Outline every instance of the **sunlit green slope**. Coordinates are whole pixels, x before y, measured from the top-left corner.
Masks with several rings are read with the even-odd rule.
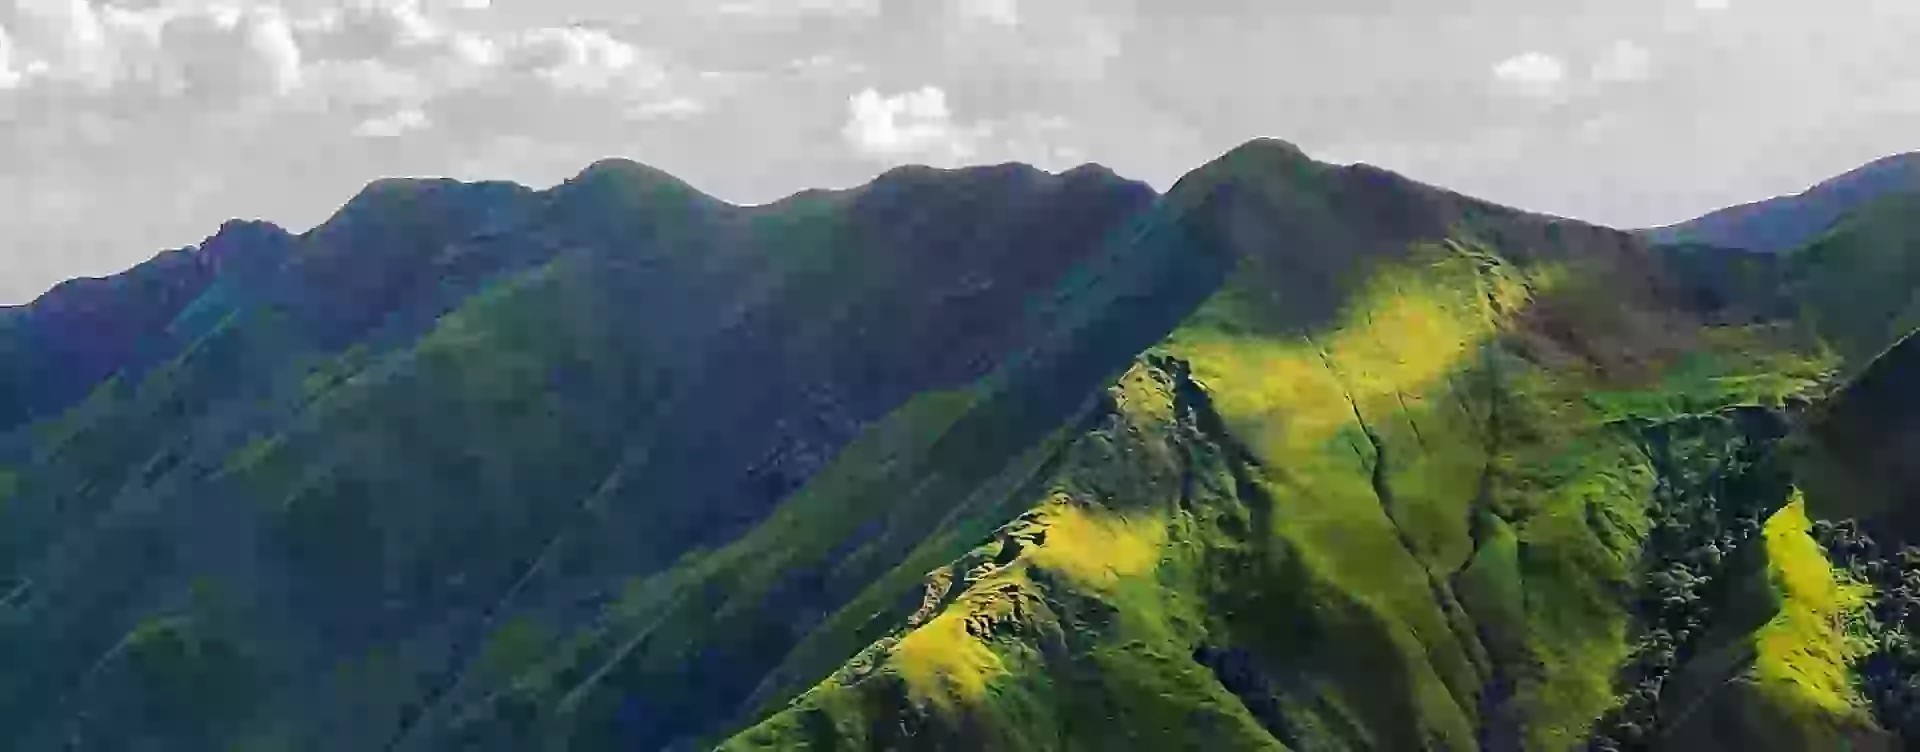
[[[1091,420],[1013,501],[1024,512],[965,555],[925,575],[917,607],[833,675],[724,746],[737,749],[1546,749],[1666,747],[1696,732],[1698,699],[1722,694],[1713,686],[1673,692],[1700,670],[1747,677],[1761,699],[1729,703],[1795,733],[1753,738],[1819,746],[1841,734],[1874,736],[1865,703],[1847,682],[1849,646],[1834,623],[1859,608],[1862,591],[1831,568],[1811,537],[1779,449],[1792,410],[1819,391],[1835,363],[1788,328],[1704,326],[1636,249],[1592,228],[1561,226],[1380,179],[1374,172],[1311,165],[1277,145],[1254,145],[1202,170],[1163,201],[1176,219],[1228,233],[1236,260],[1220,288],[1104,391]],[[1764,577],[1748,594],[1714,584],[1751,578]],[[1716,649],[1736,654],[1710,667]]]
[[[1365,750],[1896,749],[1920,732],[1920,656],[1906,622],[1920,607],[1908,387],[1917,366],[1906,277],[1911,231],[1893,199],[1843,222],[1807,250],[1765,259],[1707,246],[1653,249],[1629,234],[1498,207],[1366,166],[1326,166],[1282,142],[1260,140],[1200,167],[1163,196],[1092,166],[1053,176],[1013,164],[953,171],[903,167],[853,191],[804,193],[766,207],[729,207],[643,165],[610,160],[549,191],[393,180],[372,186],[320,230],[300,236],[241,225],[126,284],[74,288],[132,297],[78,318],[69,303],[0,320],[0,498],[0,732],[22,750],[1223,749]],[[126,319],[128,337],[75,353],[44,348],[66,329]]]

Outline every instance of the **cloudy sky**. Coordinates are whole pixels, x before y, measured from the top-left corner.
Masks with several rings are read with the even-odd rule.
[[[1790,192],[1884,154],[1920,149],[1920,2],[1898,0],[844,0],[0,0],[0,303],[24,302],[61,278],[114,272],[166,248],[196,243],[227,217],[267,218],[299,231],[317,223],[371,178],[396,175],[496,178],[548,186],[602,156],[626,156],[664,168],[731,202],[762,203],[803,188],[852,186],[895,164],[1025,161],[1056,170],[1093,160],[1166,189],[1182,172],[1253,136],[1285,137],[1326,161],[1363,161],[1516,206],[1621,226],[1663,225],[1732,203]]]

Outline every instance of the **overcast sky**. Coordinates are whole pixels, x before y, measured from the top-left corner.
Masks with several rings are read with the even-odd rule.
[[[1886,154],[1920,148],[1920,0],[491,0],[0,0],[0,303],[23,302],[64,277],[112,273],[164,249],[196,243],[228,217],[265,218],[300,231],[323,219],[370,179],[391,175],[505,179],[546,187],[602,156],[626,156],[660,167],[734,203],[763,203],[806,187],[850,187],[897,163],[962,164],[1021,160],[1054,170],[1093,160],[1164,189],[1185,171],[1253,136],[1282,137],[1329,161],[1362,161],[1522,208],[1630,227],[1675,222],[1720,206],[1793,191]]]

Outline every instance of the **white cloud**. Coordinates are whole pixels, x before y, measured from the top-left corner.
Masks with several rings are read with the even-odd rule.
[[[158,29],[160,59],[155,63],[181,90],[199,101],[227,101],[255,96],[288,94],[301,82],[303,55],[287,19],[274,9],[237,10],[223,7],[202,13],[177,15],[166,20]]]
[[[581,27],[536,29],[515,40],[506,53],[506,66],[518,72],[530,73],[546,80],[558,88],[572,90],[603,90],[636,76],[643,85],[657,84],[662,75],[657,67],[640,65],[643,61],[638,49],[600,29]]]
[[[1725,10],[1730,7],[1730,0],[1693,0],[1696,7],[1703,10],[1714,11]]]
[[[98,88],[108,85],[113,77],[113,52],[105,25],[89,0],[17,0],[14,16],[15,54],[24,56],[50,75],[84,82]]]
[[[583,25],[483,31],[446,25],[441,18],[423,14],[413,0],[360,0],[347,12],[335,12],[301,27],[311,46],[323,51],[308,69],[302,100],[309,110],[347,112],[363,119],[361,130],[385,134],[394,112],[412,108],[445,130],[469,135],[544,132],[584,127],[584,123],[560,123],[575,116],[601,120],[683,118],[702,112],[702,103],[667,87],[669,72],[657,55],[604,28]]]
[[[372,138],[392,138],[414,131],[426,129],[431,126],[431,121],[424,112],[416,108],[406,108],[384,117],[372,119],[363,122],[352,132],[357,136]]]
[[[11,38],[4,26],[0,26],[0,90],[18,88],[24,79],[23,73],[13,67]]]
[[[785,16],[811,14],[872,16],[879,14],[880,0],[735,0],[717,5],[714,9],[724,15],[765,16]]]
[[[282,12],[271,6],[156,4],[138,8],[109,4],[96,6],[86,0],[19,0],[13,16],[18,31],[0,68],[15,73],[6,77],[16,86],[38,80],[49,94],[71,102],[77,96],[122,104],[186,97],[196,106],[289,92],[298,84],[304,57],[292,25]]]
[[[298,82],[302,59],[301,52],[293,36],[291,28],[286,19],[278,14],[270,13],[258,17],[247,31],[248,47],[266,63],[271,77],[281,92],[285,92]]]
[[[1590,74],[1592,79],[1599,82],[1616,82],[1637,81],[1646,79],[1651,74],[1652,60],[1651,53],[1643,47],[1629,40],[1617,40],[1594,65]]]
[[[24,36],[29,39],[38,39],[50,48],[47,52],[60,51],[69,52],[89,50],[105,43],[105,32],[98,14],[89,0],[15,0],[17,17]]]
[[[1529,95],[1549,95],[1557,92],[1565,77],[1565,66],[1558,58],[1539,52],[1526,52],[1504,60],[1494,66],[1493,75],[1501,82]]]
[[[630,122],[682,120],[706,111],[698,81],[683,72],[672,70],[662,57],[603,29],[587,27],[541,28],[506,37],[497,43],[497,55],[466,81],[430,83],[424,86],[423,109],[443,128],[472,138],[510,136],[553,138],[585,138],[587,133],[631,133]]]
[[[483,66],[498,62],[500,52],[498,43],[486,37],[476,34],[461,32],[453,35],[448,39],[449,48],[454,58],[464,64],[474,66]]]
[[[410,55],[429,56],[438,51],[433,43],[443,41],[446,31],[428,16],[416,0],[345,0],[336,7],[328,8],[296,25],[303,47],[310,48],[316,58],[349,60],[372,59],[398,59]]]
[[[843,130],[843,135],[854,148],[867,156],[885,159],[919,158],[943,164],[955,162],[972,156],[979,129],[962,127],[955,124],[943,90],[933,85],[884,97],[876,89],[868,88],[852,96],[849,101],[850,118]]]
[[[1020,17],[1016,0],[959,0],[959,10],[963,17],[1011,27],[1019,25]]]
[[[93,148],[109,142],[132,149],[150,127],[173,133],[214,123],[267,122],[297,116],[324,133],[380,135],[430,125],[452,127],[475,138],[501,133],[557,133],[586,127],[570,119],[619,121],[684,119],[706,111],[695,92],[668,87],[669,70],[657,55],[604,28],[459,24],[459,7],[478,8],[472,0],[312,0],[296,15],[264,0],[152,0],[138,4],[92,0],[0,0],[0,21],[8,25],[0,42],[0,88],[11,92],[0,122],[9,127],[0,160],[28,176],[28,158],[53,171],[68,147]]]

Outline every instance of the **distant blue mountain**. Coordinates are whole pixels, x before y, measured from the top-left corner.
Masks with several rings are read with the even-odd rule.
[[[1824,182],[1801,193],[1722,209],[1683,223],[1643,231],[1643,235],[1659,244],[1691,243],[1771,253],[1793,250],[1814,240],[1843,217],[1866,204],[1891,194],[1920,191],[1920,152],[1886,157]]]

